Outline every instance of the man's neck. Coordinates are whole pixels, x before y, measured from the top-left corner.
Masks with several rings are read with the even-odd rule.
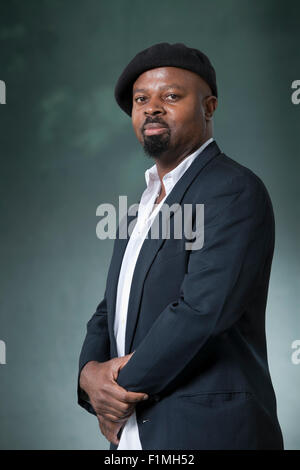
[[[176,158],[176,156],[174,160],[174,151],[173,153],[169,151],[161,156],[160,158],[155,159],[157,170],[158,175],[160,179],[161,185],[164,192],[163,182],[162,180],[164,175],[168,173],[178,166],[183,160],[193,153],[198,149],[208,140],[213,136],[210,136],[206,138],[201,142],[196,144],[182,153]]]

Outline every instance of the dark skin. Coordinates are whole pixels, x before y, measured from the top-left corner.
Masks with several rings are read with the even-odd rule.
[[[126,422],[135,409],[136,403],[145,399],[144,397],[148,398],[148,394],[128,391],[117,384],[116,380],[120,371],[128,361],[134,353],[134,352],[122,357],[112,359],[104,362],[90,361],[83,367],[80,376],[80,387],[88,394],[90,402],[97,416],[101,432],[109,441],[117,445],[119,442],[117,435],[121,428]]]
[[[166,195],[162,179],[164,175],[173,169],[185,158],[192,153],[213,135],[213,114],[217,106],[217,98],[212,95],[210,88],[202,78],[193,72],[175,67],[159,67],[145,72],[138,77],[133,86],[132,124],[136,135],[140,143],[144,146],[144,140],[155,134],[169,140],[168,148],[155,159],[158,173],[161,183],[161,192],[155,203],[160,202]],[[91,403],[97,415],[101,432],[109,441],[117,445],[119,441],[117,435],[135,409],[136,403],[149,396],[145,393],[130,392],[119,386],[116,382],[119,372],[130,359],[133,353],[104,362],[91,361],[86,364],[82,370],[80,378],[80,386],[88,395]],[[157,121],[155,130],[148,130],[144,124]],[[159,129],[158,122],[164,126]]]
[[[170,132],[170,142],[169,149],[157,158],[155,158],[158,173],[161,183],[161,192],[156,202],[160,202],[166,195],[162,179],[164,175],[173,169],[185,158],[192,153],[213,135],[213,114],[217,106],[217,98],[213,96],[210,87],[199,75],[187,70],[175,67],[159,67],[145,72],[138,77],[133,86],[132,124],[136,135],[140,143],[144,145],[144,139],[152,136],[147,136],[144,126],[147,121],[156,120],[168,126],[164,131],[164,133]]]

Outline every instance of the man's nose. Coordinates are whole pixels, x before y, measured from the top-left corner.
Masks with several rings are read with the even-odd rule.
[[[146,106],[144,111],[146,115],[155,115],[164,113],[164,109],[161,102],[159,100],[155,99],[150,99],[152,100],[149,100]]]

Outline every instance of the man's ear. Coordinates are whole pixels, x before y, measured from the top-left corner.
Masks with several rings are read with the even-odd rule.
[[[204,102],[203,102],[205,113],[205,118],[208,122],[209,121],[213,118],[214,111],[216,110],[218,103],[218,101],[216,97],[212,95],[211,95],[204,98]]]

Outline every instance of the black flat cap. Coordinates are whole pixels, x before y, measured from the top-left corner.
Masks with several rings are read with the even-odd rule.
[[[168,43],[158,43],[138,53],[125,68],[119,78],[115,87],[115,98],[121,109],[131,116],[132,106],[132,91],[133,85],[139,75],[148,70],[159,67],[164,67],[168,66],[177,67],[189,70],[196,73],[203,78],[210,87],[213,95],[217,97],[216,73],[208,57],[202,52],[196,49],[188,47],[181,43],[170,44]]]

